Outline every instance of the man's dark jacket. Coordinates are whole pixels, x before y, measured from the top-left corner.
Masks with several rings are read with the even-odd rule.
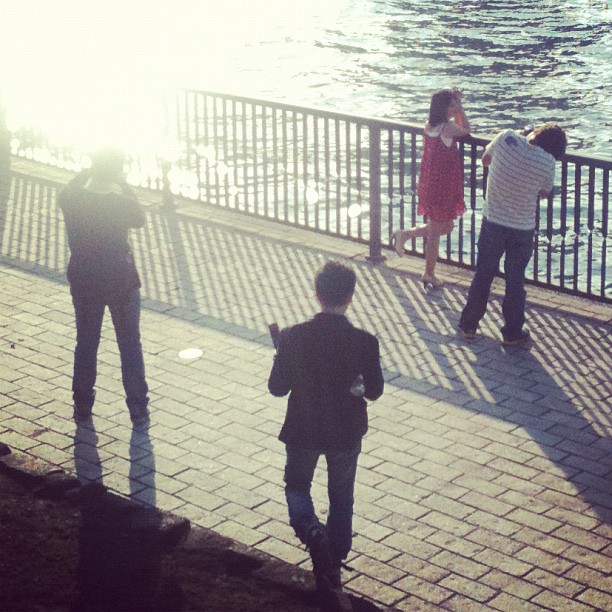
[[[366,399],[375,400],[383,394],[384,382],[380,365],[379,344],[376,336],[355,327],[342,315],[319,313],[311,320],[284,330],[280,334],[278,350],[268,382],[269,391],[274,395],[280,397],[290,393],[285,421],[279,436],[282,442],[299,447],[321,451],[348,449],[355,448],[367,430],[368,424],[366,402],[364,397],[351,395],[350,388],[359,374],[363,376]]]
[[[124,295],[132,289],[139,288],[141,284],[128,238],[130,228],[142,227],[145,223],[145,215],[136,198],[128,195],[115,193],[97,193],[85,189],[84,185],[88,177],[87,172],[83,172],[73,179],[59,195],[58,203],[63,212],[66,226],[71,254],[68,266],[67,275],[72,294],[107,301]],[[130,192],[129,188],[124,187],[125,191]]]

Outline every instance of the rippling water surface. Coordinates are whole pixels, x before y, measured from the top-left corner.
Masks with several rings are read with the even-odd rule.
[[[236,93],[335,109],[354,114],[386,117],[424,124],[431,93],[442,86],[460,86],[465,92],[466,110],[477,134],[557,120],[570,129],[571,148],[594,154],[610,155],[612,103],[612,0],[252,0],[87,0],[21,0],[6,9],[0,22],[0,55],[5,65],[0,91],[15,123],[34,122],[57,138],[68,135],[92,143],[101,136],[130,136],[144,144],[160,121],[159,94],[180,86]]]
[[[289,30],[283,20],[248,42],[250,53],[242,64],[229,68],[241,76],[243,85],[267,97],[291,99],[306,105],[318,105],[361,114],[381,116],[422,123],[427,116],[430,93],[443,86],[459,86],[465,91],[467,111],[474,131],[487,133],[505,127],[521,127],[555,119],[570,129],[571,148],[611,156],[612,76],[612,10],[607,1],[571,0],[567,1],[483,0],[436,1],[366,0],[330,3],[318,5],[319,14],[301,15]]]

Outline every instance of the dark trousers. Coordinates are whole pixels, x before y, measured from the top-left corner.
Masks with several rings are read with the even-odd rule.
[[[478,241],[478,254],[475,274],[470,287],[466,304],[461,315],[459,326],[465,330],[476,330],[486,311],[491,285],[498,270],[501,257],[505,254],[504,268],[505,276],[505,292],[502,308],[505,323],[501,330],[504,337],[509,339],[519,336],[525,321],[526,293],[524,287],[525,271],[533,252],[533,230],[519,230],[492,223],[485,218],[482,223]]]
[[[290,523],[299,539],[305,544],[309,527],[318,522],[310,492],[315,469],[321,454],[325,455],[327,464],[329,508],[327,524],[327,528],[332,560],[338,564],[349,555],[352,544],[352,523],[355,479],[358,459],[361,449],[360,443],[356,448],[349,450],[333,451],[325,453],[286,445],[287,458],[285,470],[285,492],[288,508]]]
[[[120,297],[107,301],[87,296],[72,295],[76,320],[77,339],[74,357],[73,386],[73,397],[75,408],[80,411],[90,411],[96,397],[94,389],[97,375],[97,354],[101,335],[101,331],[106,305],[110,311],[120,354],[122,379],[126,395],[126,402],[131,414],[136,417],[146,410],[148,402],[148,388],[145,378],[144,363],[140,338],[140,294],[137,288]]]

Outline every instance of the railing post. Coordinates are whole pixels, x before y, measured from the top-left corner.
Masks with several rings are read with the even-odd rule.
[[[368,259],[374,263],[379,263],[386,259],[382,256],[381,247],[381,209],[380,186],[381,152],[381,145],[380,141],[381,131],[379,126],[370,124],[369,127],[369,157],[370,191],[369,195],[370,205],[370,228],[369,251]]]
[[[5,118],[5,110],[0,106],[0,207],[7,203],[10,190],[11,174],[11,136],[6,125]]]

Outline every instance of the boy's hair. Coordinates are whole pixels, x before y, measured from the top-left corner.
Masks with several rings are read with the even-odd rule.
[[[337,307],[342,306],[347,303],[353,294],[356,284],[356,275],[354,270],[344,265],[337,261],[328,261],[317,273],[315,280],[315,288],[322,305],[326,307]]]
[[[541,148],[558,160],[565,154],[567,143],[567,138],[564,130],[556,123],[549,122],[542,125],[529,134],[528,139],[530,143]]]
[[[124,154],[121,150],[112,148],[102,148],[93,153],[91,157],[91,166],[90,173],[97,178],[108,179],[122,178],[125,158]]]
[[[430,102],[429,121],[430,126],[434,127],[448,121],[448,108],[455,98],[455,94],[451,89],[445,88],[447,89],[442,89],[433,94]]]

